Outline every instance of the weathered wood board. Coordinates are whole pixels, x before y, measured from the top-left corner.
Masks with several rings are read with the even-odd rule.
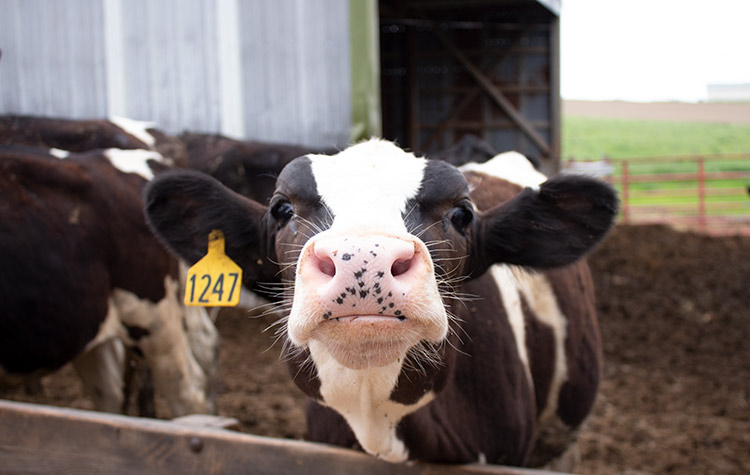
[[[215,428],[203,428],[179,423],[0,400],[0,473],[106,473],[112,475],[137,473],[160,474],[238,474],[242,473],[265,474],[373,474],[414,475],[487,474],[520,475],[542,472],[493,466],[471,465],[458,466],[423,464],[390,464],[355,451],[313,443],[248,435]]]

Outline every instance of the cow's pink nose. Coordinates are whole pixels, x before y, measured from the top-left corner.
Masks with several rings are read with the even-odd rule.
[[[365,239],[338,239],[321,240],[315,243],[311,264],[324,275],[333,278],[348,270],[353,270],[352,275],[362,268],[377,268],[377,272],[383,272],[392,277],[399,277],[408,273],[417,262],[414,258],[415,252],[414,243],[395,238]]]
[[[388,314],[395,314],[403,300],[407,299],[415,283],[422,280],[430,268],[420,247],[415,242],[391,237],[377,236],[346,238],[335,237],[321,239],[313,243],[313,249],[300,271],[300,276],[304,281],[304,285],[311,285],[315,288],[322,304],[332,312],[327,317],[336,318],[341,315]]]

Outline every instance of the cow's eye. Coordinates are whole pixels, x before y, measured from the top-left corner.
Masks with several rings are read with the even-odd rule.
[[[282,225],[289,221],[293,217],[295,213],[294,208],[290,202],[281,200],[274,204],[271,210],[271,214],[276,221],[281,225]]]
[[[465,206],[461,205],[453,208],[450,212],[449,216],[450,220],[453,225],[459,232],[464,233],[469,225],[473,219],[473,212]]]

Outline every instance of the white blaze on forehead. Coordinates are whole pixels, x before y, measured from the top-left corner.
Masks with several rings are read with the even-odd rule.
[[[110,117],[109,121],[113,123],[127,133],[133,136],[150,147],[155,146],[155,138],[146,129],[155,128],[156,124],[153,122],[139,121],[122,117]]]
[[[107,149],[104,153],[105,157],[111,162],[114,167],[123,172],[128,173],[135,173],[150,181],[154,178],[154,174],[148,164],[148,160],[154,160],[161,163],[164,163],[164,157],[157,152],[139,149],[128,150],[118,149]]]
[[[370,226],[377,224],[380,229],[404,231],[405,227],[402,217],[408,200],[416,196],[421,184],[426,161],[402,150],[391,142],[374,139],[353,146],[334,156],[318,155],[310,155],[313,174],[317,185],[317,190],[323,201],[330,209],[335,218],[332,228],[343,224],[347,226],[360,224]]]
[[[48,153],[53,156],[59,159],[63,159],[67,158],[70,154],[70,152],[69,151],[56,148],[50,148]]]
[[[461,172],[473,171],[500,178],[523,187],[538,188],[540,184],[547,180],[546,176],[535,169],[530,161],[523,155],[515,151],[511,151],[497,155],[486,162],[479,164],[474,162],[468,163],[460,167]]]

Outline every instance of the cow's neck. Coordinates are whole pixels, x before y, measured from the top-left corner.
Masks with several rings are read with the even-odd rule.
[[[434,397],[434,393],[429,392],[412,405],[405,405],[389,400],[398,379],[404,359],[382,367],[354,370],[343,366],[334,359],[322,344],[311,340],[309,349],[318,371],[318,377],[321,382],[320,391],[324,404],[334,409],[345,418],[363,449],[370,454],[391,462],[402,462],[408,460],[408,451],[403,442],[396,436],[396,428],[403,417],[430,402]]]

